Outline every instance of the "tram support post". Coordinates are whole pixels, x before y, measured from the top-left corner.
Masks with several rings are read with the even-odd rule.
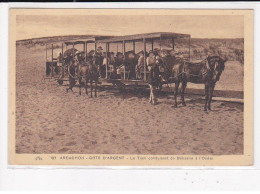
[[[62,69],[62,78],[64,78],[64,72],[65,70],[63,61],[64,57],[63,58],[64,50],[64,45],[62,42],[62,51],[60,59],[61,59]]]
[[[47,61],[47,43],[46,45],[46,63]]]
[[[175,46],[174,38],[172,38],[172,45],[173,51]]]
[[[47,73],[49,70],[49,64],[47,65],[48,58],[47,57],[47,43],[46,46],[46,64],[45,62],[46,65],[46,76],[50,74]]]
[[[162,50],[162,37],[160,35],[160,50]]]
[[[125,41],[123,39],[122,47],[123,55],[125,58]],[[124,81],[126,78],[126,68],[124,64]]]
[[[54,72],[53,59],[53,43],[52,46],[52,53],[51,57],[52,55],[52,59],[51,62],[52,60],[51,71],[51,75],[53,78]]]
[[[84,53],[85,57],[84,55],[85,63],[87,60],[87,53],[86,48],[87,42],[85,40],[84,45]]]
[[[109,43],[106,43],[106,80],[108,77],[108,57],[109,47]]]
[[[152,38],[151,41],[151,50],[154,51],[154,43]]]
[[[75,55],[74,50],[74,42],[73,45],[73,60],[74,58],[74,53]]]
[[[53,61],[53,43],[52,45],[52,63]]]
[[[191,55],[190,51],[190,47],[191,37],[189,35],[189,60],[190,62]]]
[[[144,37],[143,42],[143,47],[144,49],[143,48],[144,52],[144,81],[146,81],[146,40]]]
[[[135,40],[133,40],[133,50],[135,54]]]

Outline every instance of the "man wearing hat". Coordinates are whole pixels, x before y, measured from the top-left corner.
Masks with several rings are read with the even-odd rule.
[[[100,46],[99,46],[96,51],[97,51],[97,55],[103,56],[102,55],[103,48]]]
[[[175,50],[171,50],[170,53],[170,54],[172,58],[172,60],[173,58],[175,62],[176,58],[176,51]]]
[[[103,63],[104,57],[102,52],[103,50],[101,46],[99,46],[96,51],[95,55],[96,59],[96,63],[99,67],[98,66],[99,70],[99,73],[101,77],[104,77],[105,75],[105,69],[103,65]]]
[[[80,52],[77,50],[74,55],[74,61],[75,71],[76,77],[78,75],[78,71],[79,67],[78,69],[80,62]]]
[[[144,66],[144,52],[142,51],[137,54],[139,55],[138,62],[136,68],[136,78],[138,79],[142,79],[142,75],[141,73],[143,72]]]
[[[156,65],[156,61],[155,54],[151,49],[149,52],[149,55],[146,62],[147,62],[148,70],[150,71],[153,65]]]

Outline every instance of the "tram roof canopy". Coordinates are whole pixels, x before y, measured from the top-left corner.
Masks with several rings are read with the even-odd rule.
[[[75,44],[73,45],[80,44],[91,43],[95,43],[97,41],[104,39],[112,38],[114,36],[90,36],[89,38],[77,39],[63,42],[67,45],[71,45]]]
[[[99,40],[96,42],[105,43],[119,42],[126,41],[130,41],[148,39],[160,39],[179,38],[190,38],[190,34],[173,33],[169,32],[155,32],[153,33],[147,33],[131,35],[121,36],[116,36],[111,38],[101,39],[103,40]]]

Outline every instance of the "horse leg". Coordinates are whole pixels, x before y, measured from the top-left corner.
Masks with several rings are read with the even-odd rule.
[[[150,94],[149,101],[151,104],[152,100],[152,92],[153,88],[152,90],[152,85],[149,84],[150,90]]]
[[[67,93],[70,89],[73,93],[73,90],[72,89],[75,84],[74,82],[75,82],[73,78],[70,77],[69,80],[69,86],[66,90]]]
[[[185,81],[182,82],[181,95],[182,105],[185,106],[186,106],[185,99],[184,98],[184,94],[186,86],[187,86],[187,82]]]
[[[72,80],[69,76],[69,87],[67,88],[66,89],[67,94],[68,92],[71,88]]]
[[[150,83],[149,85],[150,89],[150,97],[149,102],[154,105],[156,104],[156,99],[154,93],[154,85],[153,87]]]
[[[152,91],[152,104],[155,105],[157,104],[157,97],[156,99],[154,92],[154,88]]]
[[[95,97],[97,97],[97,86],[98,80],[95,80]]]
[[[152,85],[148,85],[150,86],[150,98],[149,102],[152,104],[154,104],[154,90],[152,89],[154,89]]]
[[[81,83],[82,79],[83,78],[79,77],[79,95],[81,95],[81,87],[82,81]]]
[[[93,80],[91,79],[90,78],[90,82],[91,94],[91,99],[93,97],[92,94],[93,89],[93,85],[91,84],[93,84]]]
[[[76,80],[73,78],[72,80],[72,84],[70,88],[73,93],[73,88],[76,84]]]
[[[178,80],[175,84],[175,90],[174,95],[175,103],[174,107],[177,108],[177,100],[178,90],[180,82]]]
[[[205,83],[205,102],[204,111],[207,111],[207,107],[209,95],[209,83]]]
[[[85,90],[87,96],[88,94],[88,88],[87,90],[88,86],[88,79],[86,79],[85,86]]]
[[[208,110],[211,110],[211,103],[212,99],[215,86],[215,83],[211,83],[209,91],[208,107]]]

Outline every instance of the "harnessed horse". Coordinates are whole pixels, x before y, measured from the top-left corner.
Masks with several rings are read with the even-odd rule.
[[[205,84],[205,100],[206,98],[204,109],[206,111],[211,109],[211,104],[213,93],[215,86],[216,82],[219,81],[221,75],[224,70],[225,66],[226,59],[224,60],[218,56],[211,56],[198,63],[194,63],[182,60],[176,61],[171,70],[170,75],[164,76],[164,73],[161,74],[161,78],[164,79],[165,83],[175,83],[175,90],[174,94],[175,104],[174,106],[177,107],[177,101],[178,89],[181,82],[182,84],[181,91],[181,95],[182,103],[185,107],[186,104],[184,98],[184,93],[188,82],[200,84],[203,83]],[[150,101],[154,104],[155,101],[154,95],[151,88]],[[158,57],[156,62],[160,67],[162,64]],[[150,88],[154,87],[152,84]]]
[[[99,74],[97,65],[96,64],[96,60],[95,55],[93,59],[94,60],[88,60],[87,62],[81,61],[76,66],[74,63],[70,65],[68,69],[69,77],[69,88],[66,89],[66,91],[71,90],[72,92],[72,89],[75,85],[76,84],[76,80],[78,80],[79,84],[79,95],[81,95],[82,78],[83,79],[85,79],[85,87],[86,95],[88,95],[87,89],[88,83],[89,82],[90,82],[91,94],[91,99],[93,96],[92,97],[93,85],[93,80],[95,83],[95,97],[97,97],[97,86]]]

